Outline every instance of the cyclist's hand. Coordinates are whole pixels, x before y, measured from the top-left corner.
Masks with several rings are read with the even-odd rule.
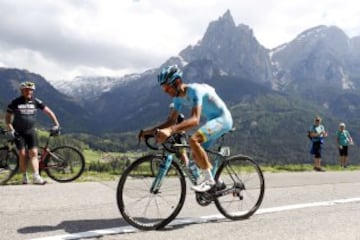
[[[15,139],[16,135],[16,133],[14,129],[10,130],[5,133],[5,135],[9,140],[11,140]]]
[[[154,131],[152,130],[141,130],[138,135],[138,137],[139,141],[144,140],[146,136],[152,136],[154,135]]]
[[[59,125],[54,125],[56,126],[53,126],[50,130],[51,135],[60,135],[60,131],[61,129]]]
[[[156,134],[156,141],[159,143],[163,143],[171,136],[171,132],[172,133],[170,128],[165,128],[163,129],[158,129],[157,133]]]

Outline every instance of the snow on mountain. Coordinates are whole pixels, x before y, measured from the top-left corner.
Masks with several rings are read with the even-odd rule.
[[[60,91],[65,94],[82,100],[93,99],[98,97],[104,93],[109,91],[114,88],[131,81],[138,79],[142,74],[129,74],[131,75],[126,75],[122,77],[93,76],[79,76],[70,81],[53,81],[52,84]]]

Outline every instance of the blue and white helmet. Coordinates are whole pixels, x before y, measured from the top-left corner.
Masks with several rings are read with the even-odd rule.
[[[178,65],[170,65],[172,66],[164,67],[158,75],[158,82],[160,86],[164,84],[168,84],[172,85],[175,81],[175,80],[179,78],[182,79],[182,71],[176,66]]]

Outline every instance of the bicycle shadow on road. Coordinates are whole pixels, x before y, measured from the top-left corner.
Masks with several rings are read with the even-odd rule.
[[[55,226],[46,225],[40,226],[31,226],[18,229],[17,232],[21,234],[30,234],[44,232],[50,232],[59,230],[63,230],[67,233],[76,233],[90,231],[98,229],[102,229],[113,228],[117,227],[128,226],[128,223],[121,218],[114,219],[98,219],[80,220],[64,221]]]

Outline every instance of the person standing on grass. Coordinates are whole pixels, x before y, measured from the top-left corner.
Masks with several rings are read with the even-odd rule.
[[[318,115],[315,119],[313,126],[311,127],[309,131],[309,135],[312,141],[312,143],[311,154],[314,155],[314,169],[315,171],[324,172],[324,171],[321,166],[321,147],[324,141],[324,138],[327,137],[327,132],[325,131],[325,127],[321,124],[322,120]]]
[[[353,140],[351,137],[350,133],[345,128],[345,123],[340,123],[339,125],[339,129],[336,134],[337,145],[339,150],[339,159],[340,165],[341,167],[346,168],[348,164],[348,146],[353,144]]]
[[[42,185],[46,183],[39,174],[38,149],[38,141],[36,131],[35,132],[36,114],[38,109],[42,110],[46,114],[50,117],[54,124],[53,131],[59,130],[60,126],[58,121],[55,115],[50,108],[45,105],[42,101],[34,97],[33,93],[35,89],[35,83],[31,82],[24,82],[20,84],[21,96],[15,99],[8,105],[5,120],[8,130],[8,134],[10,137],[15,139],[15,143],[18,151],[20,162],[20,170],[23,176],[22,181],[23,184],[28,184],[27,167],[27,152],[33,171],[33,183],[36,184]]]

